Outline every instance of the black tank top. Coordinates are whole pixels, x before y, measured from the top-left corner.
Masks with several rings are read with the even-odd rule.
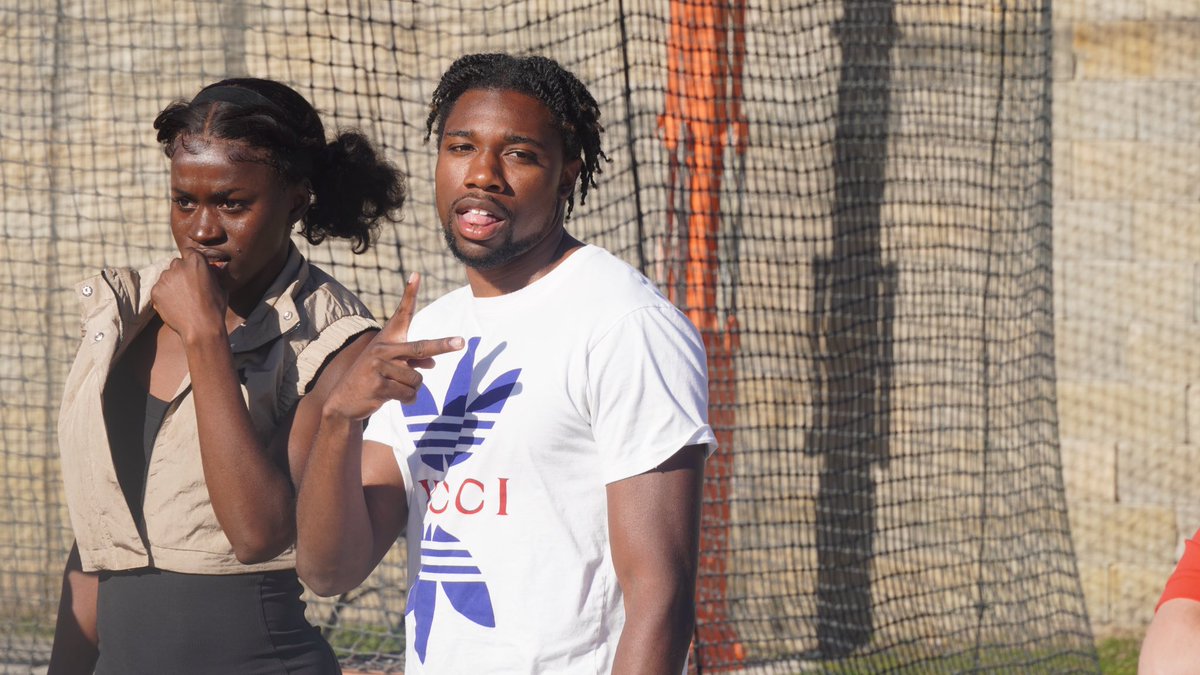
[[[119,362],[107,381],[102,400],[107,433],[115,469],[125,500],[139,530],[145,537],[143,505],[149,463],[155,441],[171,402],[153,397]]]
[[[100,573],[97,606],[99,654],[96,675],[206,675],[217,673],[244,675],[325,675],[342,673],[331,647],[304,617],[303,590],[294,570],[224,575],[187,574],[150,568]],[[145,537],[143,505],[148,468],[155,440],[171,402],[153,398],[120,362],[112,372],[104,390],[103,411],[119,485],[140,532]]]

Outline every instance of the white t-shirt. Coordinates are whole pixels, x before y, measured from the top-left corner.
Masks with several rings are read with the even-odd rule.
[[[612,564],[607,526],[606,484],[649,471],[687,445],[703,444],[715,450],[716,438],[707,423],[706,359],[698,331],[641,274],[603,249],[589,245],[573,253],[546,276],[516,292],[493,298],[475,298],[467,286],[444,296],[413,317],[409,340],[460,335],[468,340],[466,349],[436,357],[436,367],[426,371],[418,400],[408,406],[389,401],[370,421],[364,437],[393,447],[408,491],[409,596],[406,609],[408,673],[609,673],[624,620],[621,594]]]

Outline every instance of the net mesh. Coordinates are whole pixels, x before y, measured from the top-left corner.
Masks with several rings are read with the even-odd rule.
[[[608,248],[645,272],[702,328],[710,356],[712,417],[723,446],[708,470],[693,670],[706,672],[762,667],[762,672],[1096,672],[1098,668],[1069,535],[1058,448],[1051,280],[1050,18],[1048,0],[815,0],[790,3],[494,0],[483,3],[193,1],[1,0],[0,55],[0,457],[0,660],[16,673],[46,663],[69,533],[54,440],[61,385],[80,338],[72,284],[104,266],[139,266],[173,252],[166,224],[167,169],[149,125],[163,105],[223,76],[249,74],[287,81],[318,106],[330,128],[361,128],[407,173],[411,194],[403,222],[360,257],[337,244],[300,248],[384,317],[393,311],[408,272],[422,271],[424,302],[462,283],[461,268],[444,252],[432,205],[433,151],[422,142],[427,101],[442,70],[463,52],[494,51],[549,54],[581,77],[601,103],[610,157],[597,189],[567,225],[576,236]],[[397,545],[364,586],[333,600],[312,598],[309,609],[349,668],[403,670],[405,583],[403,547]]]

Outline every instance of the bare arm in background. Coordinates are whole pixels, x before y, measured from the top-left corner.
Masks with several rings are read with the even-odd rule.
[[[47,675],[91,675],[98,657],[98,639],[96,622],[98,578],[94,573],[83,572],[77,545],[73,544],[64,569],[60,600],[49,667]]]
[[[1138,667],[1138,675],[1180,675],[1200,673],[1200,602],[1185,598],[1176,598],[1162,603],[1149,626],[1141,648]]]

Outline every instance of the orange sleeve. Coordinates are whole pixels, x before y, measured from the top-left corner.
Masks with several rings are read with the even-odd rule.
[[[1176,568],[1168,580],[1163,593],[1156,607],[1156,611],[1165,602],[1179,598],[1183,598],[1200,601],[1200,540],[1200,530],[1192,538],[1186,541],[1184,553]]]

